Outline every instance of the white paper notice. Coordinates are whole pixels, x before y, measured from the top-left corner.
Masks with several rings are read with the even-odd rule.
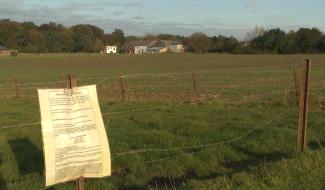
[[[42,122],[42,129],[45,159],[46,179],[46,186],[50,186],[59,183],[76,179],[80,177],[93,178],[111,176],[111,164],[109,147],[105,129],[98,102],[96,85],[75,88],[72,92],[70,89],[52,89],[38,90],[41,114]]]

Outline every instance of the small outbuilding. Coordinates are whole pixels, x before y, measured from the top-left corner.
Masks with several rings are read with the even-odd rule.
[[[117,52],[117,46],[106,46],[105,49],[105,53],[108,54],[116,54]]]
[[[0,45],[0,56],[10,56],[11,51],[9,50],[11,49],[9,49],[4,46]]]

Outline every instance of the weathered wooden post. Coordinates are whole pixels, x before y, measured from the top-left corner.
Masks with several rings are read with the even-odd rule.
[[[77,87],[77,82],[75,77],[70,74],[68,75],[69,81],[69,88],[71,89],[71,93],[73,93],[75,88]],[[84,179],[85,178],[81,177],[77,179],[76,180],[76,190],[84,190]]]
[[[77,82],[74,76],[70,74],[68,75],[69,81],[69,87],[73,92],[73,89],[77,87]]]
[[[197,81],[197,76],[195,71],[193,69],[192,74],[192,80],[193,88],[195,99],[195,101],[198,101],[198,96]]]
[[[15,88],[16,96],[17,97],[21,96],[20,95],[20,92],[19,87],[17,83],[17,80],[16,75],[13,75],[13,80]]]
[[[122,75],[121,73],[119,78],[120,82],[120,89],[122,100],[123,101],[125,101],[126,96],[125,95],[125,87]]]
[[[64,75],[61,71],[61,77],[60,75],[61,83],[61,88],[65,88],[65,82]]]
[[[304,152],[307,147],[307,136],[308,116],[309,96],[309,91],[310,71],[311,61],[308,59],[306,59],[303,64],[302,67],[302,73],[300,91],[300,97],[299,104],[300,102],[299,111],[299,123],[297,135],[297,149],[302,152]]]
[[[84,190],[84,179],[85,178],[81,177],[77,179],[76,182],[76,190]]]

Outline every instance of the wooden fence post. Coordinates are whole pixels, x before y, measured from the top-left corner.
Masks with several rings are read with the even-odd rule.
[[[125,101],[125,97],[126,99],[125,94],[125,87],[122,75],[121,73],[119,78],[120,80],[120,90],[122,98],[122,101]]]
[[[294,67],[294,77],[295,93],[297,102],[299,102],[300,87],[299,83],[298,74],[298,68],[296,64]]]
[[[21,96],[20,95],[20,92],[19,87],[17,83],[17,80],[16,75],[13,75],[13,80],[15,88],[16,96],[17,97]]]
[[[72,90],[77,87],[77,82],[74,76],[70,74],[68,75],[69,81],[69,88]]]
[[[76,190],[84,190],[84,179],[85,178],[81,177],[77,179],[76,182]]]
[[[61,71],[61,77],[60,75],[61,83],[61,88],[65,88],[65,82],[64,75]]]
[[[193,69],[192,73],[192,77],[193,89],[195,97],[195,101],[198,101],[198,96],[197,81],[197,76],[195,71]]]
[[[300,98],[299,103],[300,101],[299,112],[299,123],[297,135],[297,149],[302,152],[304,152],[307,147],[307,136],[308,116],[309,96],[309,89],[310,71],[311,61],[308,59],[306,59],[303,64],[302,67],[302,72],[300,94]]]
[[[69,87],[72,91],[73,94],[73,89],[77,87],[77,82],[75,77],[70,74],[68,75],[69,81]],[[76,190],[84,190],[84,179],[85,178],[81,177],[77,179],[76,180]]]

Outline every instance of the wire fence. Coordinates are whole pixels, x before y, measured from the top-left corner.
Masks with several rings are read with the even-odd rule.
[[[160,110],[165,110],[171,108],[177,108],[186,106],[191,105],[196,105],[199,103],[195,101],[191,101],[193,102],[190,102],[174,104],[159,106],[147,108],[137,109],[130,109],[118,111],[114,111],[103,113],[102,114],[103,117],[111,117],[132,113],[148,112]],[[234,104],[239,103],[252,102],[256,103],[256,101],[260,100],[258,96],[256,94],[255,97],[249,96],[248,98],[247,96],[237,97],[228,98],[227,101],[223,100],[221,100],[218,98],[202,101],[198,102],[202,104],[207,103],[218,103],[219,99],[219,103],[228,104]],[[16,124],[5,126],[0,127],[0,132],[1,130],[10,129],[24,127],[36,126],[42,124],[40,123],[42,122],[38,121],[37,122]],[[284,93],[281,90],[280,92],[276,92],[259,94],[259,96],[274,95],[280,95]],[[274,100],[269,100],[261,99],[261,103],[274,103]],[[295,90],[291,90],[287,92],[292,92]],[[284,100],[279,100],[282,101]]]
[[[292,69],[293,65],[276,65],[278,66],[260,67],[255,67],[236,69],[227,69],[211,71],[199,71],[198,84],[199,100],[193,98],[195,93],[191,79],[192,72],[157,74],[132,74],[122,75],[123,81],[126,87],[126,101],[132,101],[139,102],[143,101],[178,102],[177,104],[173,103],[166,105],[148,108],[130,109],[106,112],[102,113],[102,117],[114,117],[143,112],[150,113],[168,109],[200,104],[215,103],[232,104],[249,102],[270,103],[288,101],[292,101],[292,106],[261,124],[251,128],[239,135],[226,140],[192,145],[162,148],[161,147],[153,148],[143,148],[111,153],[113,161],[123,156],[127,156],[149,153],[182,152],[175,155],[144,161],[142,165],[148,165],[159,162],[164,162],[186,157],[208,151],[221,145],[232,144],[241,145],[241,141],[258,130],[267,127],[275,122],[286,118],[286,115],[294,110],[297,111],[297,107],[295,94],[298,89],[294,89],[293,79],[289,77],[277,78],[272,75],[262,78],[257,81],[250,81],[240,80],[235,83],[231,81],[229,83],[221,82],[210,76],[217,73],[238,71],[241,72],[255,72],[258,70],[265,71],[265,69],[272,70],[281,69]],[[36,82],[0,85],[0,98],[7,98],[15,97],[18,89],[20,97],[37,99],[37,89],[42,88],[59,88],[67,86],[67,80],[60,80],[56,81]],[[97,77],[81,78],[77,80],[80,85],[96,84],[100,100],[121,101],[121,86],[118,75],[113,77]],[[4,126],[0,127],[0,133],[6,130],[28,127],[33,127],[42,125],[40,121],[28,123],[23,123]],[[310,95],[317,101],[325,101],[323,88],[316,85],[311,87]],[[117,176],[122,171],[135,167],[137,165],[131,165],[112,169],[112,173]],[[320,83],[325,83],[325,81],[317,81]]]
[[[98,95],[100,100],[119,101],[122,99],[121,90],[121,81],[125,89],[125,96],[127,100],[136,102],[143,101],[189,101],[193,100],[193,96],[197,93],[202,100],[214,99],[217,97],[221,99],[236,96],[261,96],[266,93],[273,92],[274,94],[279,93],[291,93],[293,85],[293,80],[286,75],[276,73],[284,69],[290,73],[292,65],[276,65],[278,66],[254,67],[235,69],[229,69],[202,71],[195,72],[197,76],[196,86],[197,92],[193,92],[192,72],[171,73],[163,74],[131,74],[121,75],[122,80],[119,79],[120,76],[108,77],[88,77],[78,79],[79,85],[84,85],[97,84]],[[67,80],[59,80],[57,81],[34,82],[26,83],[16,83],[4,85],[0,85],[0,98],[5,98],[20,97],[32,99],[37,99],[37,89],[47,88],[63,88],[67,87]],[[254,78],[249,78],[243,79],[241,74],[239,77],[231,75],[237,70],[241,73],[248,71],[256,71],[253,73],[258,73],[258,77]],[[312,89],[318,93],[316,84]],[[228,80],[231,78],[237,78],[234,80]],[[262,73],[256,72],[260,70]],[[224,96],[221,96],[221,91]],[[320,83],[323,81],[317,81]]]

